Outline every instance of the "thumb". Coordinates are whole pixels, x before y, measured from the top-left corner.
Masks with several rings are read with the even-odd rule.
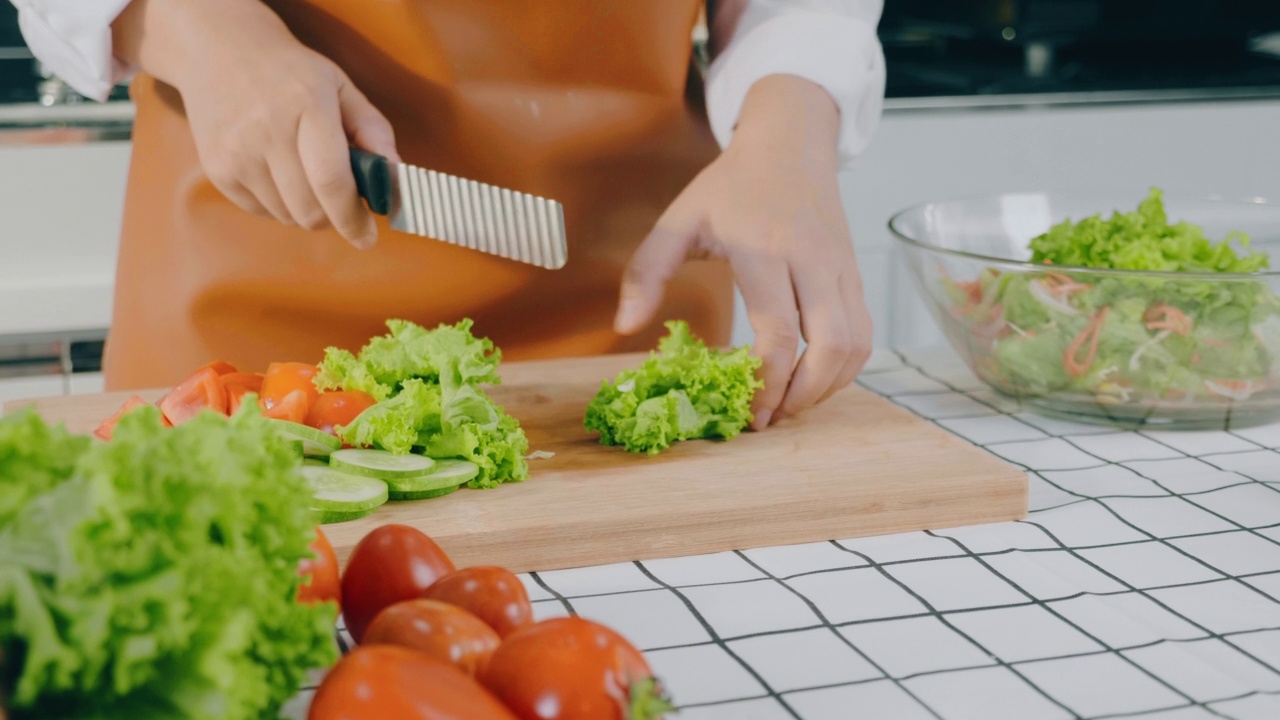
[[[698,235],[696,218],[677,215],[670,217],[664,215],[634,253],[624,272],[620,292],[620,302],[615,321],[615,331],[624,335],[635,334],[645,327],[652,319],[663,299],[666,284],[689,257]]]
[[[393,129],[388,119],[349,81],[342,84],[339,89],[338,98],[343,125],[353,144],[362,149],[379,154],[396,163],[401,163],[396,147]]]

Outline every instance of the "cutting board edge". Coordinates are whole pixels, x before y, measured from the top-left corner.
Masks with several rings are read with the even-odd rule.
[[[780,545],[788,545],[934,529],[988,524],[1023,519],[1029,515],[1029,474],[1010,465],[999,477],[988,477],[984,485],[953,484],[946,493],[917,492],[933,506],[952,505],[953,513],[932,513],[933,520],[922,522],[911,520],[920,515],[920,508],[901,501],[891,509],[836,516],[833,512],[841,506],[822,506],[834,514],[824,517],[805,512],[805,522],[791,522],[797,513],[812,509],[801,502],[783,509],[789,512],[769,518],[751,517],[751,527],[729,532],[704,516],[693,516],[680,527],[685,532],[663,538],[662,545],[653,545],[638,539],[634,529],[625,530],[612,523],[578,524],[573,539],[587,538],[586,542],[550,540],[539,546],[542,552],[558,559],[549,562],[531,559],[530,543],[521,545],[514,553],[501,551],[512,548],[500,531],[433,534],[430,529],[422,528],[461,565],[500,564],[516,572],[532,572],[653,559],[679,557]],[[328,536],[342,568],[361,537],[371,528],[388,522],[364,519],[341,524],[353,532],[334,531],[338,526],[326,526]],[[552,536],[553,527],[525,526],[518,528],[518,535],[530,537]],[[456,539],[465,535],[467,547],[459,549]],[[769,541],[756,541],[752,537],[768,537]]]

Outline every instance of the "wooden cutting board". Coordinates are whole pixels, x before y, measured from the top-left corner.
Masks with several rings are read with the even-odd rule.
[[[503,383],[491,394],[524,425],[533,450],[554,452],[554,458],[532,460],[529,480],[484,490],[464,489],[442,498],[386,504],[370,517],[324,527],[343,566],[353,547],[371,528],[388,522],[412,525],[431,535],[459,565],[498,564],[516,571],[544,570],[1004,521],[1026,516],[1028,481],[1023,471],[858,387],[850,387],[818,407],[760,433],[747,432],[732,441],[686,441],[655,457],[603,446],[582,427],[583,411],[603,380],[640,361],[640,355],[503,364]],[[7,412],[32,403],[48,421],[63,421],[72,432],[89,432],[119,407],[127,393],[51,398],[9,404]],[[163,392],[138,393],[152,401]]]

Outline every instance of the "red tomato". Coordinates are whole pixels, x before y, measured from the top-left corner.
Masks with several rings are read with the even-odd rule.
[[[363,537],[353,550],[342,575],[341,590],[343,601],[343,615],[348,630],[357,643],[362,642],[365,631],[376,615],[394,603],[420,597],[425,590],[440,577],[455,570],[452,560],[429,536],[411,527],[398,524],[388,524],[376,528]]]
[[[311,405],[305,424],[312,427],[331,434],[336,434],[334,428],[350,424],[361,412],[376,403],[373,395],[360,391],[334,391],[320,394]]]
[[[210,409],[223,415],[227,414],[228,400],[226,388],[218,374],[210,368],[202,368],[168,393],[157,403],[164,415],[172,424],[177,425],[194,417],[203,410]]]
[[[305,420],[309,407],[307,397],[303,390],[294,390],[272,405],[267,406],[260,397],[259,406],[264,408],[262,413],[263,417],[284,420],[296,423],[301,423]]]
[[[240,372],[235,372],[222,375],[223,383],[229,387],[234,385],[245,387],[256,393],[260,393],[264,379],[264,375],[260,373]]]
[[[302,560],[299,566],[299,575],[311,577],[299,589],[298,600],[303,603],[331,601],[341,606],[341,586],[339,566],[334,550],[321,529],[318,525],[315,529],[316,538],[310,546],[316,557]]]
[[[561,617],[547,620],[527,626],[508,636],[495,652],[480,679],[520,720],[650,720],[674,709],[642,654],[617,632],[598,623],[578,617]]]
[[[307,718],[313,720],[516,720],[515,716],[475,680],[448,664],[423,653],[394,645],[359,646],[348,653],[325,675],[312,700]]]
[[[315,365],[298,362],[281,362],[270,364],[263,377],[260,393],[264,408],[271,408],[282,401],[295,391],[301,391],[305,394],[306,405],[308,409],[320,393],[312,381],[319,368]]]
[[[504,638],[516,630],[533,622],[533,613],[527,590],[515,574],[505,568],[493,566],[476,566],[459,569],[440,578],[425,591],[423,597],[438,600],[456,605],[468,611],[485,622]]]
[[[123,415],[140,406],[144,406],[149,404],[144,399],[136,395],[127,399],[115,414],[103,421],[93,433],[95,436],[107,441],[111,440],[116,426]]]
[[[211,369],[220,375],[225,375],[239,372],[238,368],[234,365],[228,362],[220,360],[215,360],[203,366],[198,370]]]
[[[473,677],[481,671],[501,641],[497,633],[483,621],[460,607],[440,601],[419,598],[395,603],[378,614],[369,625],[364,635],[363,644],[391,644],[418,650],[453,665]]]

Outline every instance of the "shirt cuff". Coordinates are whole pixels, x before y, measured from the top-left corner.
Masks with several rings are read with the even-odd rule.
[[[824,88],[835,101],[841,115],[838,154],[841,167],[847,167],[868,144],[878,125],[883,107],[885,84],[885,63],[882,48],[873,25],[856,18],[810,12],[791,12],[764,21],[741,36],[734,38],[710,66],[706,90],[708,116],[713,134],[722,148],[728,147],[746,95],[755,82],[768,75],[787,74],[802,77]]]
[[[38,2],[18,0],[19,26],[25,41],[33,54],[51,72],[85,97],[101,102],[106,100],[114,86],[132,75],[132,69],[114,57],[111,24],[131,0],[71,0]]]

